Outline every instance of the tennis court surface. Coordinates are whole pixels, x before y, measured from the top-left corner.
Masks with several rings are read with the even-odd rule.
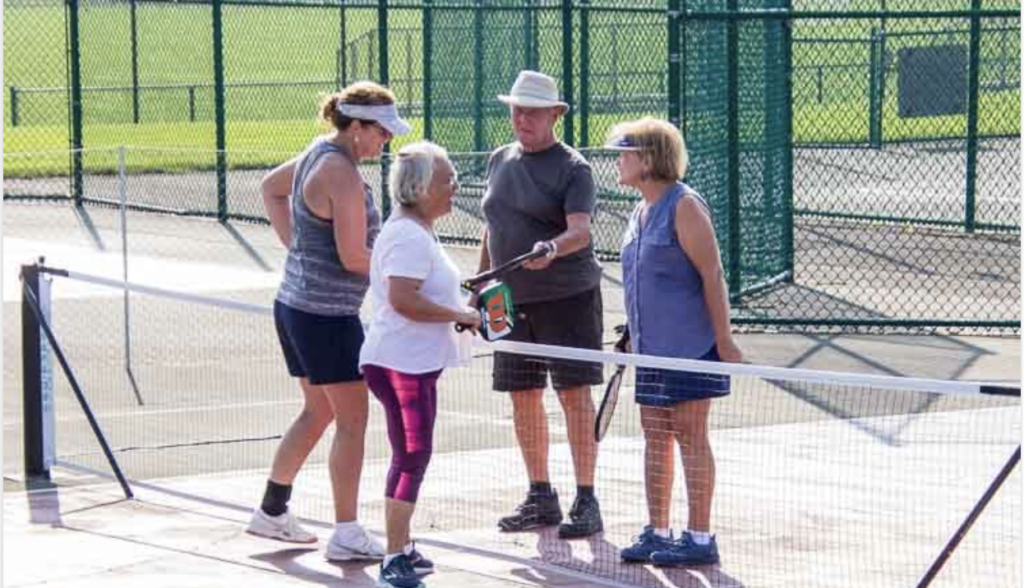
[[[716,586],[916,586],[992,487],[996,489],[930,585],[956,587],[1021,585],[1021,493],[1019,465],[994,485],[1021,442],[1020,396],[981,394],[975,384],[947,382],[984,380],[1019,386],[1019,340],[749,335],[740,339],[753,363],[852,372],[851,376],[752,368],[732,373],[732,394],[712,408],[710,437],[718,465],[712,521],[722,555],[720,565],[673,569],[621,564],[617,555],[645,525],[644,442],[629,369],[615,418],[599,450],[596,485],[606,531],[587,540],[562,541],[552,528],[520,534],[499,534],[495,523],[522,499],[526,483],[508,402],[489,390],[493,348],[480,347],[472,364],[442,377],[435,450],[413,523],[418,547],[439,565],[426,586]],[[327,442],[321,441],[296,483],[292,507],[321,538],[321,549],[294,547],[245,535],[244,526],[260,496],[277,438],[298,409],[298,395],[282,367],[266,307],[273,292],[273,273],[189,262],[154,258],[132,269],[139,281],[162,288],[130,292],[127,316],[123,289],[95,280],[70,243],[57,252],[73,275],[53,279],[52,328],[136,497],[126,500],[58,365],[53,364],[55,487],[22,492],[16,484],[21,463],[21,398],[5,395],[4,586],[370,586],[376,580],[376,564],[336,566],[323,560],[322,547],[330,532],[330,491],[326,467]],[[383,484],[389,456],[380,408],[372,402],[359,516],[378,536],[383,530]],[[567,428],[555,395],[547,394],[551,479],[568,511],[574,486]],[[609,263],[605,300],[608,331],[621,315],[621,294]],[[20,305],[5,258],[5,325],[20,324]],[[685,523],[686,488],[677,464],[671,522],[677,530]],[[8,366],[21,360],[5,346],[5,390],[21,390]],[[610,354],[582,359],[601,362],[606,379],[622,358]],[[869,379],[867,374],[923,376],[943,380]],[[475,265],[473,251],[456,250],[466,273]],[[116,263],[104,270],[102,254],[93,271],[116,279]],[[559,350],[529,350],[532,355],[556,357]]]

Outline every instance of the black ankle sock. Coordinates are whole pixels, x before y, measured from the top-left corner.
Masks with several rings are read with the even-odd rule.
[[[589,486],[577,485],[577,496],[591,499],[595,498],[593,486]]]
[[[544,481],[546,482],[530,482],[530,494],[552,494],[552,488],[550,482]]]
[[[290,498],[292,487],[291,485],[284,485],[268,480],[261,508],[265,513],[271,516],[278,516],[287,512],[287,504]]]

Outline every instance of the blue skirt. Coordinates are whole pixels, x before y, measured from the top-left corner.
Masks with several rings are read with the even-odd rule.
[[[681,402],[726,396],[730,393],[730,377],[725,375],[697,372],[669,370],[657,368],[638,367],[636,371],[635,388],[635,397],[638,404],[645,406],[669,407]],[[709,351],[697,359],[707,361],[721,361],[714,344]]]

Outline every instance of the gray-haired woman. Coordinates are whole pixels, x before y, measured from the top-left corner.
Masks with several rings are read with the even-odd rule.
[[[373,251],[370,272],[370,293],[373,306],[373,319],[360,355],[360,365],[370,389],[384,407],[393,456],[386,483],[387,555],[381,566],[379,585],[397,588],[414,588],[422,585],[417,576],[432,571],[432,565],[416,551],[410,539],[410,522],[432,450],[432,437],[436,413],[437,382],[444,368],[460,366],[466,359],[453,323],[479,328],[480,314],[464,306],[459,290],[459,270],[441,246],[434,232],[434,222],[451,211],[453,196],[458,187],[456,172],[443,149],[429,142],[409,144],[400,151],[390,177],[391,195],[399,210],[384,224]]]

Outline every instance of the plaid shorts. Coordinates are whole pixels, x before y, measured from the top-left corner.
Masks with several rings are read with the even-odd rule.
[[[603,308],[600,287],[567,298],[549,301],[516,305],[516,315],[512,332],[507,336],[506,340],[597,350],[601,349],[603,330]],[[550,372],[552,386],[558,390],[601,384],[603,380],[603,367],[597,363],[530,356],[496,351],[494,355],[493,390],[505,392],[546,388]]]

